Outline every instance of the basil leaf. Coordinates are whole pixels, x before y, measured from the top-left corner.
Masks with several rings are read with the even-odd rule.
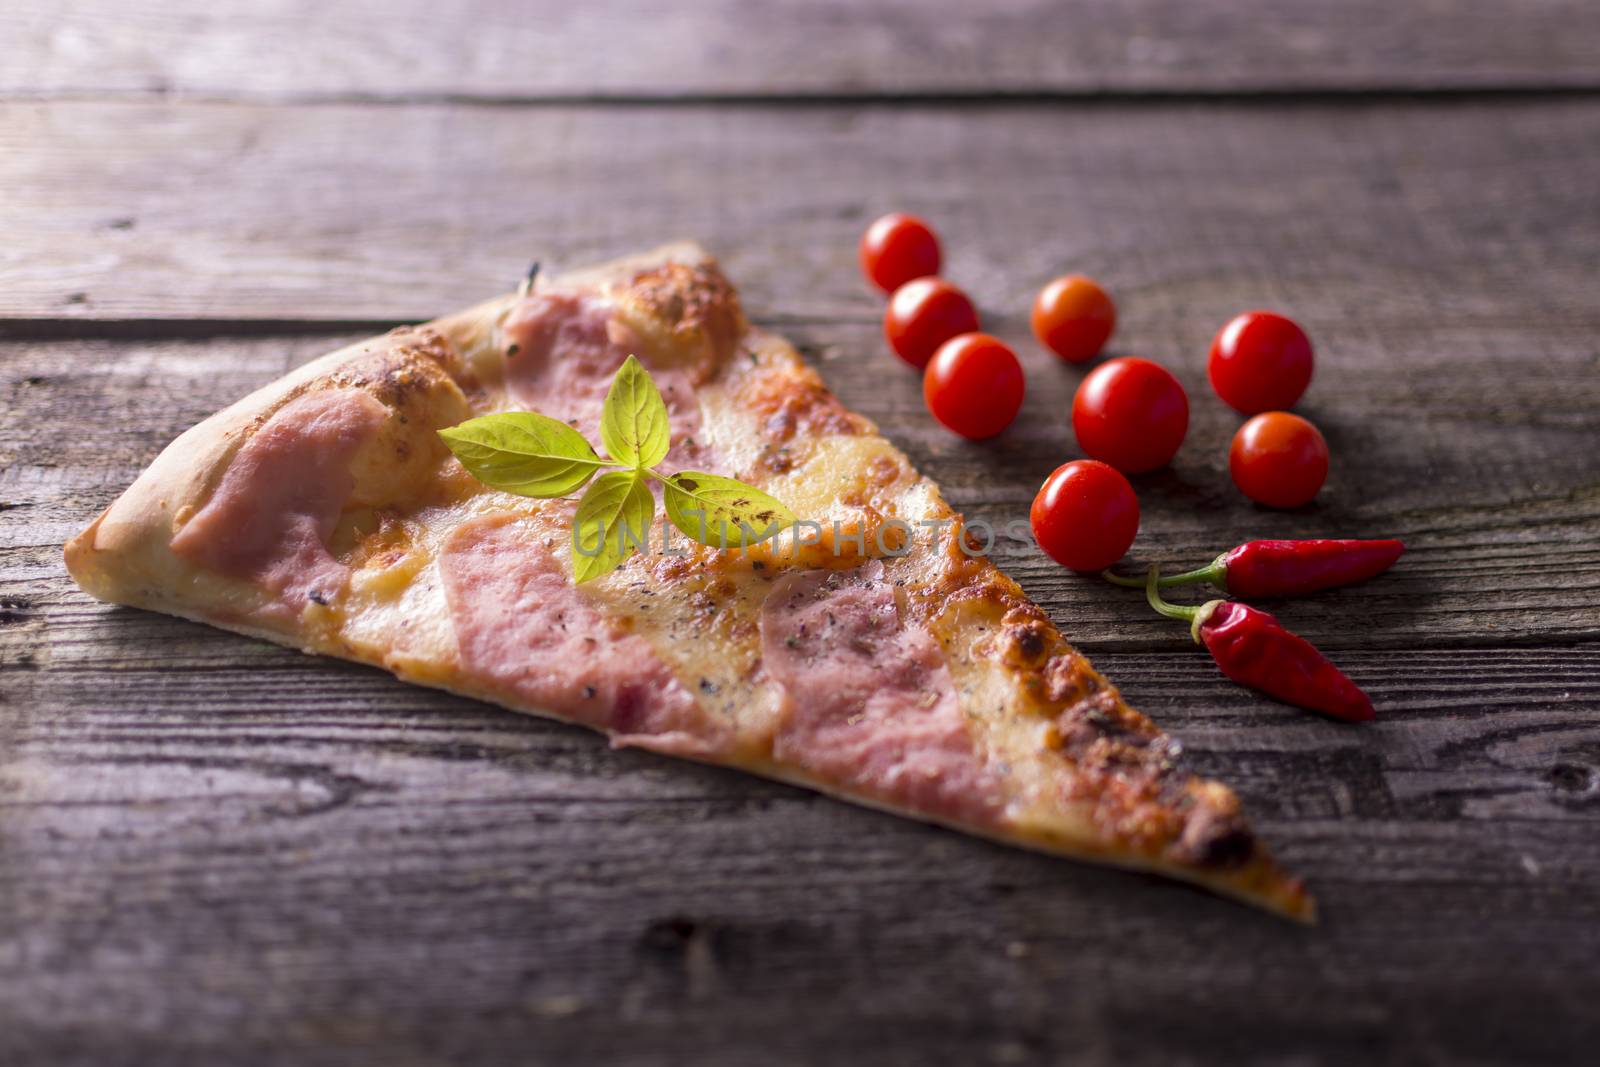
[[[673,475],[665,481],[664,501],[668,518],[686,536],[700,543],[717,548],[742,547],[758,543],[793,524],[797,519],[785,505],[762,491],[733,479],[699,472],[686,471]]]
[[[646,484],[644,473],[637,471],[611,471],[598,477],[580,500],[572,525],[572,558],[574,581],[579,584],[609,573],[642,547],[648,547],[654,515],[655,501]]]
[[[610,456],[618,462],[641,468],[653,467],[666,456],[670,445],[670,426],[666,407],[651,377],[634,356],[629,355],[613,379],[604,404],[600,429],[602,442]]]
[[[605,465],[580,433],[560,421],[532,412],[506,412],[475,418],[439,432],[439,436],[473,476],[494,488],[530,497],[549,498],[565,496],[583,485]]]

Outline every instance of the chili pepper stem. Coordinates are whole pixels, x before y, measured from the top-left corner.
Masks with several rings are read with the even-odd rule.
[[[1143,584],[1150,606],[1164,616],[1185,621],[1192,621],[1198,612],[1198,608],[1168,603],[1161,598],[1158,589],[1159,567],[1153,564],[1148,568],[1145,580]]]
[[[1160,577],[1156,583],[1161,589],[1203,582],[1207,582],[1220,588],[1225,588],[1227,567],[1223,556],[1219,556],[1216,560],[1204,567],[1170,576]],[[1113,584],[1128,588],[1143,588],[1146,583],[1145,579],[1126,577],[1114,573],[1108,568],[1102,572],[1102,577]]]
[[[1151,564],[1147,572],[1145,587],[1147,600],[1152,608],[1163,616],[1189,622],[1192,637],[1197,643],[1201,643],[1200,628],[1220,604],[1226,602],[1219,599],[1211,600],[1197,607],[1173,604],[1162,599],[1158,591],[1158,581],[1159,569],[1157,565]]]

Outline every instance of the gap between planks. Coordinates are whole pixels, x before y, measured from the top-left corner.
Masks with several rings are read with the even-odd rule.
[[[403,326],[418,325],[431,319],[413,318],[298,318],[270,317],[256,318],[203,316],[103,318],[64,316],[0,316],[0,342],[110,341],[127,343],[169,341],[286,338],[347,333],[375,336]],[[763,314],[751,320],[754,325],[773,330],[804,326],[877,325],[877,316],[831,314],[827,315],[779,314]],[[514,288],[514,282],[507,282],[506,292]]]
[[[261,107],[373,107],[396,108],[443,106],[473,108],[684,108],[727,107],[783,109],[838,108],[1016,108],[1169,106],[1179,104],[1239,106],[1426,105],[1441,106],[1505,102],[1600,99],[1600,84],[1544,85],[1509,82],[1489,85],[1398,88],[1361,86],[1306,88],[1287,84],[1241,89],[1092,88],[1048,90],[980,90],[912,89],[894,92],[821,91],[792,93],[730,92],[582,92],[560,93],[390,92],[337,91],[288,93],[163,88],[123,89],[67,88],[33,91],[16,89],[0,92],[0,104],[103,103],[153,103]]]

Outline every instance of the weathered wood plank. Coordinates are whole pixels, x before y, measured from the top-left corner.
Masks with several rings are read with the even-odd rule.
[[[522,3],[488,0],[442,5],[415,0],[322,4],[301,0],[269,0],[243,8],[185,1],[20,0],[0,12],[0,93],[127,92],[303,97],[413,98],[443,95],[495,99],[741,95],[1151,92],[1594,87],[1600,66],[1600,16],[1583,0],[1520,0],[1514,3],[1441,0],[1425,5],[1362,1],[1284,6],[1265,0],[1186,2],[1182,0],[1008,0],[978,4],[882,0],[872,3],[749,4],[733,0],[698,0],[665,8],[639,0]]]
[[[288,774],[307,808],[345,804],[355,793],[386,790],[339,776],[393,755],[488,764],[463,782],[429,781],[423,788],[452,802],[502,802],[501,790],[538,790],[552,802],[699,798],[705,780],[698,771],[679,778],[675,762],[612,753],[583,731],[523,726],[515,716],[469,701],[404,685],[375,670],[301,656],[275,646],[147,612],[89,604],[69,593],[54,612],[40,604],[8,606],[4,641],[7,700],[26,690],[11,722],[13,754],[23,763],[113,762],[118,752],[160,763],[157,753],[246,764],[255,749],[261,765],[242,778],[271,777],[297,746],[323,751],[326,773]],[[1340,820],[1589,823],[1600,816],[1600,645],[1345,652],[1386,712],[1378,723],[1358,729],[1242,696],[1198,651],[1098,652],[1096,658],[1128,696],[1185,739],[1189,757],[1206,773],[1228,773],[1255,810],[1270,821],[1311,824],[1315,833]],[[40,807],[70,806],[83,789],[100,790],[104,774],[48,775],[35,781]],[[511,756],[529,730],[552,747],[534,757]],[[1336,880],[1383,879],[1385,872],[1317,871]],[[1600,865],[1600,839],[1565,861]],[[258,782],[240,795],[251,804],[278,785]],[[168,801],[201,804],[174,781]],[[775,784],[754,784],[756,795],[791,794]],[[1465,880],[1500,875],[1462,871]],[[130,764],[133,779],[153,777]]]
[[[1205,339],[1198,325],[1165,334],[1173,340],[1155,350],[1192,353],[1175,364],[1194,398],[1191,436],[1171,469],[1136,479],[1145,514],[1134,557],[1196,566],[1227,546],[1260,536],[1399,536],[1412,546],[1399,569],[1381,580],[1281,608],[1293,626],[1331,649],[1600,638],[1600,541],[1600,475],[1593,458],[1600,446],[1600,393],[1588,333],[1535,325],[1520,330],[1348,329],[1328,354],[1306,410],[1324,426],[1337,458],[1334,477],[1316,504],[1288,514],[1251,506],[1232,486],[1226,468],[1226,443],[1240,420],[1210,395],[1200,363]],[[9,413],[0,434],[0,595],[47,606],[51,630],[74,628],[82,604],[60,599],[59,545],[108,503],[177,433],[298,363],[355,337],[331,335],[136,343],[66,341],[0,344],[0,391]],[[1081,374],[1029,351],[1030,396],[1019,424],[997,441],[975,446],[946,434],[925,414],[918,380],[889,355],[871,327],[847,323],[796,330],[844,401],[869,415],[943,485],[956,506],[1002,531],[1010,520],[1022,520],[1046,472],[1079,453],[1064,415]],[[1064,571],[1026,544],[1000,540],[995,555],[1085,648],[1188,647],[1184,629],[1149,613],[1140,597]],[[1027,352],[1027,339],[1009,326],[1001,331]]]
[[[1592,1033],[1600,770],[1600,648],[1364,653],[1351,657],[1393,714],[1371,730],[1237,709],[1236,693],[1195,655],[1112,653],[1102,663],[1130,681],[1129,695],[1182,733],[1197,766],[1227,771],[1286,858],[1312,878],[1325,906],[1325,927],[1308,933],[1158,881],[1027,856],[716,770],[606,749],[600,739],[170,619],[94,608],[91,635],[53,630],[41,670],[0,674],[10,750],[0,777],[8,849],[0,871],[11,919],[0,940],[7,966],[0,1001],[10,1048],[108,1063],[227,1051],[231,1062],[315,1062],[356,1049],[390,1062],[433,1062],[501,1052],[624,1062],[810,1062],[829,1054],[875,1063],[1050,1062],[1077,1051],[1093,1062],[1275,1056],[1569,1061]]]
[[[9,249],[0,261],[0,317],[423,320],[508,288],[534,257],[572,266],[688,235],[718,251],[761,315],[867,321],[880,312],[854,266],[857,234],[873,215],[896,205],[924,211],[944,232],[950,273],[993,311],[1021,316],[1040,283],[1067,267],[1094,273],[1114,289],[1129,319],[1123,342],[1146,345],[1145,324],[1214,324],[1251,303],[1287,306],[1331,340],[1373,323],[1511,327],[1548,319],[1593,329],[1593,233],[1600,232],[1600,207],[1588,177],[1600,166],[1600,102],[1580,99],[1424,106],[1148,105],[1095,108],[555,108],[163,106],[101,103],[0,106],[0,225]],[[1410,359],[1405,336],[1390,339],[1395,359]]]
[[[173,619],[92,604],[62,575],[57,546],[183,425],[346,337],[12,343],[1,347],[0,511],[0,895],[12,919],[0,953],[27,982],[0,980],[1,1045],[25,1061],[138,1062],[185,1050],[242,1062],[316,1062],[353,1047],[397,1063],[520,1052],[645,1064],[684,1058],[807,1062],[828,1054],[887,1062],[1045,1062],[1087,1047],[1091,1062],[1255,1054],[1416,1058],[1567,1059],[1589,1037],[1600,866],[1600,646],[1509,648],[1491,642],[1591,627],[1593,491],[1508,505],[1519,471],[1561,489],[1594,477],[1561,435],[1593,431],[1573,338],[1527,329],[1540,360],[1505,363],[1495,336],[1455,346],[1458,372],[1493,387],[1508,439],[1483,442],[1514,460],[1500,471],[1477,453],[1410,467],[1404,450],[1371,454],[1371,501],[1324,504],[1334,514],[1395,517],[1418,547],[1395,576],[1294,608],[1294,625],[1330,645],[1385,711],[1373,729],[1349,729],[1255,699],[1220,678],[1202,654],[1136,602],[1014,554],[1007,562],[1137,703],[1184,740],[1196,768],[1234,783],[1285,860],[1314,881],[1328,924],[1310,936],[1173,886],[1021,855],[835,805],[769,783],[605,748],[601,740]],[[1031,359],[1045,401],[1002,452],[971,454],[935,434],[864,326],[806,327],[825,375],[943,476],[962,505],[999,517],[1027,496],[1017,471],[1067,445],[1054,417],[1073,381]],[[1274,532],[1315,531],[1319,513],[1271,517],[1229,499],[1203,458],[1144,484],[1147,543],[1175,550],[1268,520]],[[1411,423],[1427,435],[1482,422],[1478,398],[1407,399]],[[1347,415],[1382,409],[1383,368],[1364,363],[1335,394]],[[1523,605],[1496,628],[1458,608],[1514,594]],[[1523,364],[1572,384],[1560,390],[1509,374]],[[1217,417],[1196,422],[1214,452],[1228,432]],[[800,1000],[808,1026],[771,1048]],[[1407,616],[1401,592],[1439,610]],[[1485,646],[1410,650],[1428,640]]]
[[[0,315],[0,555],[0,1062],[438,1063],[490,1059],[623,1063],[1322,1062],[1584,1062],[1597,1041],[1600,849],[1599,384],[1595,372],[1591,237],[1600,218],[1584,169],[1600,142],[1600,107],[1574,101],[1437,107],[1175,106],[1049,110],[290,108],[63,105],[0,108]],[[1346,728],[1248,696],[1136,601],[1014,550],[1000,559],[1142,707],[1184,740],[1196,768],[1235,784],[1275,849],[1313,882],[1327,921],[1305,932],[1173,885],[998,849],[729,773],[606,748],[600,739],[176,620],[91,604],[62,574],[58,546],[184,426],[349,336],[315,322],[422,318],[497,290],[536,252],[575,263],[687,232],[722,251],[757,316],[796,337],[847,402],[871,415],[973,515],[1009,519],[1052,465],[1076,454],[1064,413],[1077,378],[1028,344],[1021,314],[1036,284],[1067,266],[1101,274],[1123,301],[1119,348],[1169,362],[1192,391],[1193,435],[1171,471],[1139,480],[1146,520],[1137,552],[1192,563],[1246,536],[1398,533],[1414,550],[1392,576],[1282,610],[1373,692],[1385,715],[1370,728]],[[979,296],[987,323],[1020,346],[1031,377],[1023,420],[990,446],[961,445],[929,424],[910,377],[885,354],[851,262],[855,230],[903,189],[945,229],[954,275]],[[1316,507],[1287,515],[1250,508],[1228,487],[1221,452],[1236,422],[1205,390],[1201,360],[1211,330],[1236,309],[1278,305],[1308,323],[1323,357],[1306,407],[1334,443],[1336,474]],[[209,330],[270,330],[305,312],[302,336],[206,336]]]
[[[517,1053],[623,1062],[812,1062],[824,1055],[891,1063],[1047,1062],[1085,1049],[1090,1062],[1261,1056],[1575,1061],[1591,1035],[1600,848],[1600,645],[1406,649],[1415,640],[1491,641],[1499,630],[1453,631],[1447,619],[1388,620],[1382,589],[1396,583],[1448,604],[1538,565],[1518,541],[1560,535],[1501,508],[1499,527],[1464,524],[1467,502],[1441,503],[1402,573],[1295,610],[1296,626],[1344,649],[1339,658],[1385,709],[1373,728],[1350,729],[1248,697],[1168,628],[1148,634],[1142,606],[1089,584],[1024,575],[1134,701],[1184,740],[1195,768],[1231,781],[1285,860],[1312,879],[1327,915],[1323,930],[1306,935],[1172,885],[1030,857],[836,805],[771,783],[606,748],[599,739],[169,618],[90,604],[61,574],[56,545],[179,427],[343,336],[128,343],[13,343],[0,350],[11,419],[0,429],[10,510],[0,514],[0,803],[7,843],[0,886],[19,932],[0,942],[29,978],[0,986],[6,1041],[24,1057],[103,1063],[170,1057],[175,1047],[245,1062],[317,1062],[353,1048],[398,1063]],[[1023,487],[993,477],[1018,456],[968,459],[925,429],[883,356],[844,357],[868,338],[851,323],[809,328],[825,374],[854,402],[870,408],[979,511],[1007,504]],[[1216,498],[1196,517],[1164,477],[1146,486],[1147,538],[1165,546],[1260,518]],[[1501,394],[1507,425],[1581,427],[1592,402],[1575,377],[1564,409],[1552,390]],[[1583,607],[1567,579],[1538,587],[1538,606],[1507,629],[1520,639]],[[28,430],[67,410],[117,411],[53,445]],[[1492,339],[1460,348],[1464,375],[1503,375]],[[1444,502],[1386,466],[1375,466],[1382,493]],[[1468,493],[1476,462],[1430,475]],[[1592,546],[1579,537],[1556,553],[1592,568]],[[1563,347],[1534,331],[1551,356],[1538,362],[1560,378]],[[1427,427],[1441,414],[1413,400],[1412,421]],[[1036,449],[1051,430],[1047,421],[1021,431]],[[1369,393],[1339,391],[1343,404],[1371,404]],[[1445,414],[1478,422],[1457,396]]]

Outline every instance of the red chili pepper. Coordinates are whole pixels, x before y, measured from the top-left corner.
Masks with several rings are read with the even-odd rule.
[[[1158,568],[1151,566],[1145,586],[1150,605],[1167,617],[1189,620],[1195,641],[1204,644],[1225,676],[1288,703],[1352,722],[1373,720],[1376,711],[1369,697],[1310,643],[1285,629],[1273,615],[1234,601],[1213,600],[1195,608],[1163,602],[1157,590]]]
[[[1405,551],[1400,540],[1320,540],[1266,540],[1250,542],[1223,553],[1207,567],[1159,579],[1158,586],[1166,588],[1207,581],[1238,597],[1285,597],[1303,595],[1365,580],[1388,570]],[[1144,582],[1107,573],[1104,577],[1116,584],[1132,587],[1143,587]]]

